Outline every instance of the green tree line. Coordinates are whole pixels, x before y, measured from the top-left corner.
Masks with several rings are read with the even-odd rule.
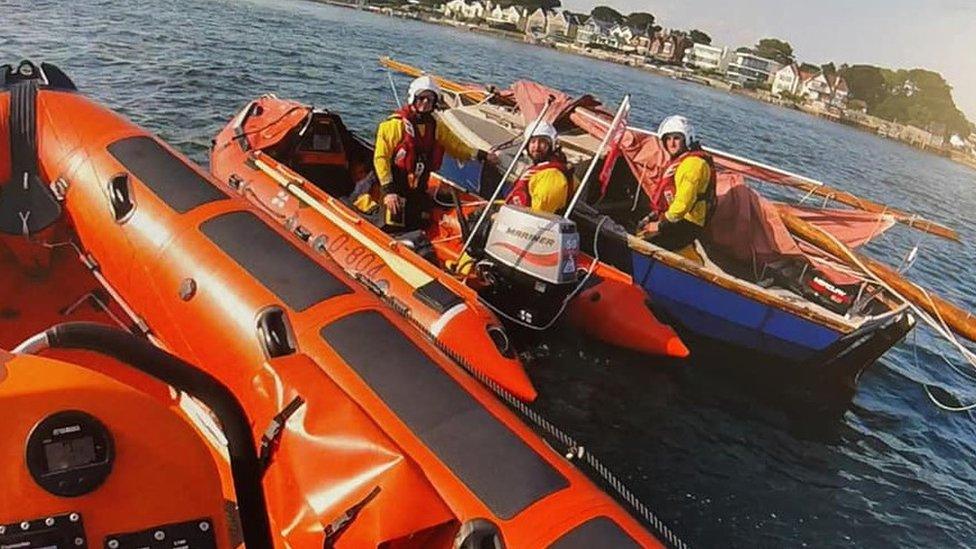
[[[955,104],[951,95],[952,88],[939,73],[923,69],[895,70],[869,65],[842,65],[839,72],[847,82],[851,98],[864,101],[869,114],[885,119],[913,125],[924,129],[932,125],[943,125],[947,132],[966,136],[975,129]]]

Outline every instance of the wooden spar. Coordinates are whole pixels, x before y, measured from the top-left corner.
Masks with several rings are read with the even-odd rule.
[[[705,148],[715,158],[720,167],[748,175],[749,172],[735,166],[743,166],[764,177],[763,181],[798,189],[811,195],[829,199],[863,211],[891,216],[897,221],[915,229],[960,243],[959,235],[954,229],[910,213],[878,203],[826,185],[818,181],[715,149]],[[450,80],[431,75],[443,89],[456,93],[464,93],[474,101],[482,101],[489,96],[483,92],[474,92],[464,85]],[[411,76],[419,76],[425,73],[421,69],[384,57],[379,60],[386,67]],[[597,116],[592,110],[576,107],[581,113],[593,117]],[[650,131],[630,127],[631,130],[650,135],[657,135]]]
[[[780,205],[777,209],[782,220],[791,233],[829,253],[854,268],[861,270],[854,258],[868,268],[871,274],[875,276],[910,301],[937,319],[941,318],[951,330],[971,341],[976,341],[976,316],[918,286],[904,277],[889,266],[869,258],[852,250],[825,234],[822,230],[792,214]]]
[[[883,215],[889,215],[897,221],[918,230],[958,242],[960,242],[957,232],[952,228],[907,212],[869,200],[804,177],[797,177],[792,174],[778,174],[772,172],[773,177],[765,177],[763,181],[798,189],[805,192],[810,196],[817,196],[838,202],[860,210]],[[748,176],[749,173],[736,168],[736,165],[744,165],[766,175],[769,171],[765,166],[757,165],[750,160],[708,149],[719,166]]]
[[[476,102],[482,101],[490,97],[487,92],[472,89],[465,85],[439,76],[428,74],[442,89],[452,93],[465,96]],[[419,68],[403,63],[394,60],[386,56],[380,57],[380,64],[390,69],[412,77],[418,77],[427,73]]]
[[[328,208],[302,189],[299,180],[290,178],[286,176],[265,162],[260,152],[255,152],[253,158],[254,162],[258,169],[262,171],[299,200],[316,211],[344,231],[351,237],[378,256],[389,268],[415,289],[434,281],[433,277],[423,271],[407,260],[363,235],[353,225],[359,223],[361,219],[349,221],[343,218],[341,214]],[[328,201],[333,200],[329,196]]]
[[[915,229],[958,242],[960,242],[957,232],[953,229],[938,223],[904,211],[881,204],[829,186],[819,181],[729,153],[707,147],[703,148],[712,155],[717,165],[721,168],[748,176],[760,176],[762,181],[793,188],[806,192],[809,196],[817,196],[847,205],[859,210],[890,216],[897,221]],[[605,120],[590,110],[578,107],[577,110],[588,117]],[[629,127],[633,131],[647,135],[657,136],[655,132]]]

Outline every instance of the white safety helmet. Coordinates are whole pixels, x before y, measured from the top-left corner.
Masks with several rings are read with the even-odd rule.
[[[433,78],[425,75],[414,79],[409,86],[408,91],[407,101],[409,104],[413,104],[417,96],[424,91],[430,91],[435,93],[440,98],[442,91]]]
[[[553,147],[556,144],[558,133],[553,125],[544,121],[540,121],[535,127],[533,132],[532,125],[527,126],[524,132],[524,139],[528,140],[534,137],[540,136],[549,138],[550,143]]]
[[[663,139],[666,134],[680,134],[685,138],[685,147],[690,147],[692,143],[697,142],[697,137],[694,128],[686,117],[678,115],[673,115],[665,118],[661,123],[658,129],[658,136]]]

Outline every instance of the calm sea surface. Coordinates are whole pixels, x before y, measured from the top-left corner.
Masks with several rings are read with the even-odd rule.
[[[83,91],[157,133],[203,164],[210,140],[229,117],[256,95],[272,92],[338,111],[353,129],[368,133],[394,105],[386,71],[378,67],[377,58],[385,54],[460,79],[507,84],[518,78],[532,78],[572,93],[592,92],[611,104],[631,92],[636,123],[650,127],[667,114],[684,113],[696,121],[707,144],[778,165],[956,227],[967,244],[959,245],[922,238],[922,256],[909,275],[970,310],[976,310],[976,172],[901,145],[791,111],[610,64],[451,29],[299,1],[3,0],[0,4],[0,63],[14,63],[25,57],[61,65]],[[537,407],[604,459],[652,509],[694,546],[976,546],[976,430],[972,415],[942,412],[930,404],[918,382],[937,383],[967,403],[976,400],[976,382],[953,373],[940,356],[947,348],[921,329],[867,371],[851,409],[841,418],[813,418],[815,429],[798,429],[778,407],[766,405],[761,393],[719,381],[692,359],[679,375],[660,365],[569,341],[556,342],[533,371],[543,394]],[[897,227],[870,249],[895,264],[919,239],[919,235]],[[709,371],[724,364],[713,357]],[[402,93],[407,81],[397,78]]]

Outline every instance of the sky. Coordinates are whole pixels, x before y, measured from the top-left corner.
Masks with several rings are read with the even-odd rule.
[[[588,13],[595,5],[608,5],[624,14],[640,10],[652,13],[661,27],[687,30],[697,27],[711,36],[713,45],[736,47],[755,44],[760,38],[773,37],[789,41],[799,61],[820,64],[832,61],[837,65],[865,63],[894,68],[925,68],[941,73],[952,87],[956,104],[972,122],[976,122],[976,0],[828,0],[806,1],[784,0],[605,0],[561,0],[564,8]]]

